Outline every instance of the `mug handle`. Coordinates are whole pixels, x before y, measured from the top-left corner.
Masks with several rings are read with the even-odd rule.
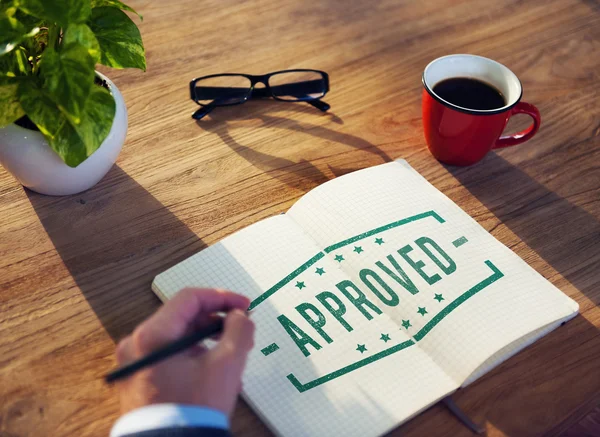
[[[539,129],[541,122],[541,118],[539,110],[533,105],[524,102],[520,102],[511,109],[511,116],[518,114],[527,114],[533,119],[533,123],[526,129],[517,133],[500,137],[492,148],[494,149],[507,147],[517,145],[527,141],[533,137]]]

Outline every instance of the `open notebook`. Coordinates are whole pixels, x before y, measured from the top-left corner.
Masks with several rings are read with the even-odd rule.
[[[253,301],[250,308],[256,327],[255,343],[244,377],[243,396],[273,431],[282,436],[380,436],[464,385],[468,384],[576,314],[579,306],[542,277],[403,161],[397,161],[351,173],[323,184],[302,197],[286,214],[265,219],[236,233],[157,276],[151,288],[164,301],[186,286],[224,287],[246,295]]]

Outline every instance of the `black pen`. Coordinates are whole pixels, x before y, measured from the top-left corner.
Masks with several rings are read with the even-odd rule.
[[[223,329],[224,323],[223,319],[221,319],[203,329],[190,334],[161,348],[156,350],[142,358],[115,370],[107,374],[104,378],[106,383],[111,383],[129,376],[137,371],[170,357],[195,345],[205,339],[220,333]]]

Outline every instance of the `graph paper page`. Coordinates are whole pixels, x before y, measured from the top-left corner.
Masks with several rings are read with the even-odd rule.
[[[455,204],[430,184],[404,161],[397,161],[351,173],[319,186],[301,198],[287,213],[348,276],[354,285],[383,313],[387,315],[446,371],[459,385],[470,382],[469,375],[479,376],[577,313],[578,305],[541,276],[516,255],[493,237]]]
[[[361,302],[361,297],[349,284],[349,277],[340,267],[340,263],[324,252],[285,214],[261,221],[230,236],[157,276],[152,289],[165,301],[185,287],[216,287],[230,289],[246,295],[252,300],[250,312],[256,326],[255,346],[250,354],[244,377],[243,394],[252,407],[277,434],[285,436],[377,436],[385,433],[453,391],[458,387],[393,319]]]

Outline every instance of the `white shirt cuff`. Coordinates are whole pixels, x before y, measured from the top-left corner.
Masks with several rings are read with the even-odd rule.
[[[113,427],[110,433],[110,437],[121,437],[130,434],[151,430],[178,427],[204,427],[225,429],[229,428],[227,416],[222,412],[214,409],[198,406],[174,404],[156,404],[136,409],[119,418]]]

